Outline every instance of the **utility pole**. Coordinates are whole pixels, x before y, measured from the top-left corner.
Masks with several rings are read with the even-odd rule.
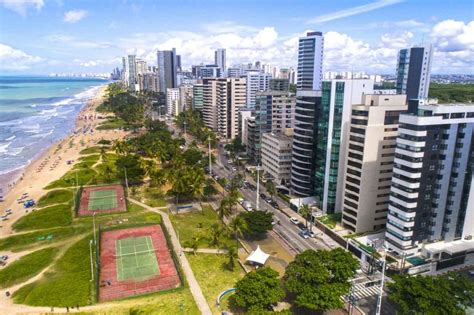
[[[94,241],[94,245],[96,245],[97,244],[96,239],[96,234],[95,221],[95,217],[96,211],[94,211],[93,214],[93,231]]]
[[[92,252],[92,242],[94,241],[90,240],[89,246],[90,248],[90,257],[91,273],[91,281],[90,279],[91,283],[94,279],[93,261]]]
[[[380,289],[377,304],[376,315],[380,315],[381,313],[381,309],[383,294],[384,283],[385,277],[386,256],[386,254],[385,250],[383,255],[382,270],[382,276],[381,278]]]
[[[125,182],[127,195],[128,197],[129,191],[128,181],[126,168],[124,168]]]
[[[184,136],[186,136],[186,127],[187,123],[188,122],[184,121]]]
[[[212,176],[212,166],[211,162],[212,164],[211,153],[211,138],[209,134],[208,138],[208,142],[209,156],[209,175]]]
[[[259,210],[259,196],[260,198],[259,193],[259,177],[260,165],[257,165],[256,169],[257,173],[257,179],[256,196],[256,210]]]

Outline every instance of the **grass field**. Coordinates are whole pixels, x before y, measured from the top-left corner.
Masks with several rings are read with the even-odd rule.
[[[220,314],[216,306],[216,299],[219,293],[226,289],[234,287],[236,282],[244,276],[245,274],[240,265],[237,264],[232,272],[225,267],[227,260],[225,255],[207,254],[199,254],[195,255],[191,254],[186,254],[197,280],[214,314]],[[228,299],[223,299],[221,310],[227,310],[227,303]]]
[[[68,202],[72,200],[73,194],[71,190],[65,189],[59,189],[57,190],[49,191],[46,195],[42,196],[38,201],[38,207],[43,207],[52,205],[57,204],[64,203]]]
[[[0,270],[0,288],[7,288],[24,281],[36,275],[49,265],[52,261],[59,250],[51,247],[36,251],[24,256],[10,264],[9,264],[4,268]]]
[[[99,130],[105,130],[116,129],[124,127],[127,125],[125,121],[119,118],[111,118],[104,122],[99,125],[96,129]]]
[[[61,204],[43,208],[30,213],[24,216],[18,220],[13,224],[13,229],[17,231],[21,231],[52,228],[63,226],[67,226],[71,225],[72,221],[72,207],[70,203],[66,204]]]
[[[133,196],[136,198],[140,200],[146,204],[152,207],[163,207],[167,206],[167,203],[165,199],[164,200],[164,195],[162,189],[158,187],[143,187]]]
[[[101,151],[101,146],[94,146],[92,147],[91,147],[84,149],[79,152],[82,155],[95,154],[99,154]]]
[[[180,243],[187,246],[197,234],[201,237],[200,247],[210,247],[207,236],[209,235],[209,228],[214,224],[219,224],[222,228],[224,226],[218,217],[215,211],[213,211],[209,206],[204,206],[202,211],[180,214],[171,214],[170,217],[174,227],[179,233]],[[231,239],[229,235],[224,235],[221,239],[221,248],[229,246],[235,245],[235,241]]]
[[[73,245],[53,265],[53,271],[45,273],[43,278],[25,286],[16,291],[13,296],[15,302],[18,303],[36,306],[51,306],[62,307],[79,305],[82,306],[91,304],[94,298],[91,294],[94,283],[90,281],[91,277],[89,258],[89,241],[92,237],[89,235]]]

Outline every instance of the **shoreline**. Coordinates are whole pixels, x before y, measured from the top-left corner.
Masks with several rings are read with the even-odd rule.
[[[74,129],[66,136],[52,144],[23,170],[23,179],[17,181],[16,185],[6,194],[4,195],[3,202],[0,202],[0,216],[4,214],[6,209],[12,209],[12,213],[6,221],[0,221],[0,238],[8,236],[14,233],[12,225],[22,217],[33,209],[25,209],[22,204],[17,201],[23,194],[27,194],[27,199],[32,199],[36,201],[42,196],[46,194],[49,190],[44,189],[48,184],[60,178],[74,167],[75,164],[79,163],[80,153],[83,149],[96,145],[102,139],[113,140],[122,138],[128,133],[122,130],[96,130],[97,126],[106,120],[97,114],[96,109],[102,102],[105,96],[106,84],[98,90],[95,96],[91,97],[86,103],[76,117]]]
[[[0,205],[7,199],[10,192],[20,181],[22,181],[29,167],[34,164],[39,160],[45,158],[47,154],[51,149],[51,148],[56,147],[69,138],[73,135],[79,127],[79,118],[85,113],[88,106],[92,102],[97,98],[102,97],[105,92],[105,88],[107,87],[107,84],[101,86],[97,86],[97,92],[92,96],[84,102],[84,104],[81,109],[77,113],[75,119],[74,125],[68,133],[63,137],[53,142],[30,160],[27,165],[18,168],[3,174],[0,174]]]

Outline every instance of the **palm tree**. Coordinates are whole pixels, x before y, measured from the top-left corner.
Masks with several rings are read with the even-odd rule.
[[[241,216],[237,215],[231,221],[229,225],[232,234],[236,240],[238,246],[238,238],[242,238],[244,234],[247,229],[247,223],[245,219]]]
[[[209,244],[212,246],[219,246],[221,242],[221,239],[225,232],[223,228],[218,225],[220,224],[214,223],[216,224],[212,224],[209,230],[210,236],[210,240]]]
[[[299,214],[305,218],[305,225],[307,229],[308,223],[308,217],[310,216],[311,212],[311,210],[308,204],[303,204],[299,209]]]
[[[235,188],[232,188],[227,196],[230,210],[231,214],[233,212],[233,208],[238,202],[238,200],[241,196],[240,192]]]
[[[165,171],[161,169],[156,169],[150,173],[151,183],[152,186],[158,187],[164,185],[167,181],[167,176]]]
[[[198,235],[194,235],[192,238],[191,243],[191,247],[193,250],[193,254],[196,255],[199,244],[201,240],[201,237]]]
[[[230,270],[234,270],[235,266],[235,260],[238,259],[238,255],[237,248],[232,246],[233,247],[229,247],[227,252],[226,256],[228,260],[227,265]]]
[[[222,220],[224,216],[226,216],[230,215],[230,212],[229,201],[227,197],[224,197],[221,201],[221,203],[218,209],[219,212],[219,216]]]
[[[274,183],[272,182],[274,181],[268,180],[266,184],[266,189],[269,194],[270,194],[272,200],[273,200],[274,196],[276,193],[276,188]]]
[[[107,159],[107,151],[105,147],[106,146],[101,146],[100,153],[100,158],[102,162],[105,162]]]

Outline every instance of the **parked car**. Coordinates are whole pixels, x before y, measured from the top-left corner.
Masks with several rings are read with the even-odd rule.
[[[474,269],[472,271],[471,269],[468,273],[470,274],[468,275],[474,276]]]
[[[260,193],[260,197],[266,201],[267,197],[264,193]]]
[[[253,211],[253,209],[251,203],[248,201],[244,201],[242,204],[242,205],[246,211]]]
[[[306,231],[306,225],[304,223],[298,222],[297,225],[300,229],[304,231],[305,229]]]
[[[278,203],[274,201],[270,201],[269,203],[273,208],[278,209],[279,209],[279,207]]]
[[[300,230],[299,235],[305,239],[309,238],[309,236],[305,231],[301,231]]]
[[[316,237],[316,235],[313,231],[309,230],[307,230],[307,235],[312,238]]]
[[[4,256],[0,256],[0,260],[4,261],[8,260],[9,256],[7,255],[2,255]]]
[[[243,198],[239,198],[237,199],[239,204],[243,204],[244,200]]]
[[[298,219],[294,218],[296,217],[292,217],[288,220],[291,220],[289,221],[296,225],[300,224],[299,223]]]

